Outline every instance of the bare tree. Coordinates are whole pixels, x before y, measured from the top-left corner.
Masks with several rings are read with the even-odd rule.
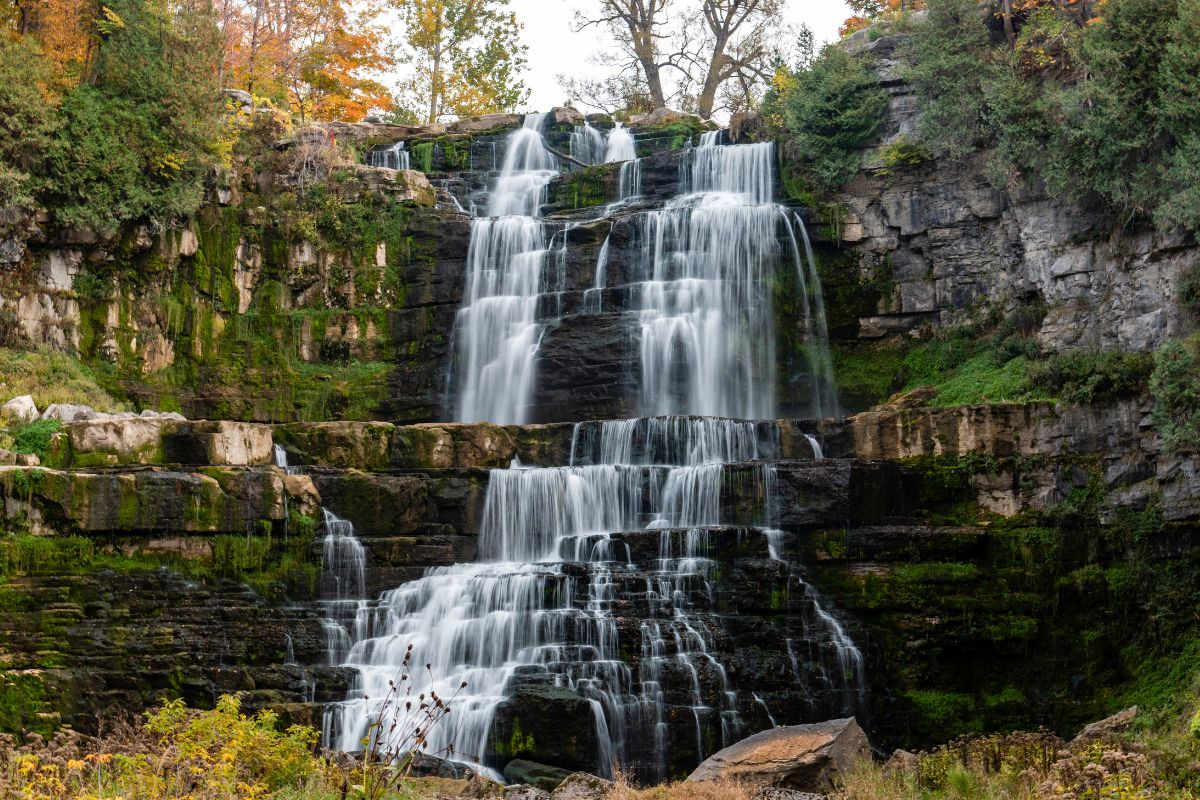
[[[598,14],[591,16],[581,11],[576,12],[574,31],[578,32],[592,26],[607,28],[618,48],[618,53],[609,63],[624,70],[635,63],[643,75],[651,102],[657,107],[666,105],[662,74],[664,68],[675,65],[676,61],[670,53],[664,54],[661,45],[671,40],[667,10],[673,0],[601,0]]]
[[[699,87],[696,108],[701,117],[708,118],[713,114],[721,88],[727,86],[726,97],[741,98],[744,104],[753,103],[753,88],[769,80],[778,36],[782,29],[778,20],[783,4],[782,0],[701,0],[703,32],[683,62],[689,75]]]

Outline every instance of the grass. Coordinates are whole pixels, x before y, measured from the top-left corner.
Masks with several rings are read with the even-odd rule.
[[[936,333],[918,342],[861,343],[836,345],[832,354],[836,382],[847,406],[854,410],[881,403],[896,392],[929,386],[937,390],[929,404],[936,406],[1039,401],[1082,403],[1109,401],[1146,392],[1154,364],[1150,354],[1115,351],[1077,350],[1044,355],[1036,338],[1036,311],[1021,310],[1008,317]]]
[[[114,398],[101,388],[96,375],[91,369],[69,355],[44,349],[28,350],[0,348],[0,402],[22,395],[31,395],[40,411],[53,403],[85,404],[101,411],[128,411],[128,406]]]

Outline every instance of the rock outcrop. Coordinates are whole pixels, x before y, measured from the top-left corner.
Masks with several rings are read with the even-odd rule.
[[[932,152],[915,164],[900,167],[884,165],[887,147],[918,142],[918,102],[902,75],[898,55],[908,37],[902,33],[875,38],[876,30],[859,32],[839,45],[868,55],[890,100],[879,142],[863,154],[861,173],[835,198],[841,208],[833,224],[820,228],[821,236],[851,248],[860,275],[887,275],[887,285],[874,308],[859,315],[855,329],[842,332],[868,339],[905,333],[927,326],[951,327],[975,319],[981,305],[1007,309],[1037,301],[1049,308],[1038,335],[1044,349],[1054,352],[1075,348],[1150,350],[1193,327],[1177,293],[1184,276],[1200,259],[1200,248],[1193,238],[1143,227],[1126,230],[1106,212],[1066,198],[1052,198],[1040,187],[997,188],[987,177],[984,152],[957,162]],[[831,262],[842,260],[832,251],[826,255]]]
[[[760,732],[718,752],[706,760],[688,777],[688,781],[722,780],[735,781],[752,786],[773,786],[808,791],[822,791],[834,788],[837,777],[848,774],[861,760],[871,757],[866,736],[854,718],[812,724],[780,727]]]

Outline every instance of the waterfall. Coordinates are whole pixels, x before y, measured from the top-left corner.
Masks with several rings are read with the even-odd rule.
[[[410,170],[410,155],[406,148],[406,142],[399,141],[387,148],[371,150],[367,153],[366,162],[371,167],[382,167],[400,170]]]
[[[575,126],[569,138],[569,148],[571,156],[582,163],[591,165],[602,163],[606,160],[606,140],[604,134],[591,125],[590,121],[585,118],[583,124]]]
[[[609,163],[633,161],[637,159],[635,143],[632,135],[620,122],[616,122],[614,128],[608,133],[604,161]]]
[[[509,139],[507,153],[485,216],[473,220],[467,259],[467,282],[464,303],[456,318],[458,397],[456,417],[459,421],[489,421],[505,424],[525,423],[534,383],[536,354],[542,330],[536,315],[546,252],[545,229],[539,215],[545,185],[557,172],[555,159],[544,147],[540,130],[543,114],[530,114]]]
[[[417,689],[455,697],[452,713],[429,732],[428,752],[454,747],[455,758],[479,760],[495,774],[505,745],[491,739],[517,691],[547,687],[568,691],[592,711],[587,729],[600,740],[591,769],[606,774],[615,763],[641,781],[660,781],[681,758],[699,761],[745,736],[761,710],[776,724],[759,686],[740,686],[722,661],[730,646],[717,579],[731,548],[759,547],[786,569],[756,553],[747,558],[787,578],[788,602],[771,608],[800,609],[801,637],[787,620],[772,624],[787,648],[798,693],[821,698],[809,708],[815,717],[836,696],[838,712],[863,709],[863,657],[849,636],[785,556],[788,532],[776,528],[775,498],[786,477],[774,464],[781,451],[776,415],[775,321],[772,292],[782,268],[801,285],[800,317],[807,345],[823,352],[812,360],[815,410],[836,414],[817,271],[803,222],[774,201],[774,145],[725,146],[717,130],[679,155],[682,194],[658,209],[631,214],[630,225],[611,224],[597,255],[592,286],[583,290],[582,313],[600,313],[605,290],[612,288],[638,338],[638,418],[577,422],[566,465],[491,469],[479,521],[476,562],[435,567],[370,602],[363,599],[365,553],[350,524],[326,512],[322,585],[330,659],[357,675],[346,700],[327,706],[323,726],[327,745],[358,751],[411,645],[412,663],[429,666]],[[542,115],[529,115],[512,135],[485,213],[472,220],[463,304],[456,317],[451,382],[457,420],[520,424],[533,416],[535,368],[547,314],[569,308],[570,243],[576,220],[549,232],[541,216],[544,192],[558,165],[541,138]],[[642,194],[641,166],[631,134],[618,124],[606,138],[586,121],[570,134],[570,153],[585,164],[619,160],[619,200],[604,211],[611,216]],[[767,696],[786,724],[789,718],[789,692]],[[610,271],[630,284],[609,288]],[[609,254],[633,236],[633,249]],[[810,648],[802,662],[795,642]],[[817,674],[820,688],[803,694]]]
[[[480,562],[430,569],[422,578],[385,593],[376,607],[358,606],[356,622],[346,628],[358,632],[343,663],[359,672],[352,697],[329,708],[326,719],[327,741],[341,749],[356,750],[410,643],[417,663],[432,665],[433,689],[447,697],[464,681],[453,713],[431,733],[430,751],[452,744],[459,754],[488,754],[488,732],[515,676],[538,672],[592,700],[598,730],[603,726],[619,764],[640,763],[645,777],[660,778],[665,752],[662,736],[666,710],[661,683],[665,672],[689,676],[689,707],[698,728],[719,724],[723,747],[744,735],[736,694],[722,664],[712,654],[712,633],[704,619],[691,613],[693,592],[698,581],[705,602],[712,602],[709,528],[722,524],[721,493],[725,462],[773,455],[774,435],[764,435],[754,423],[724,419],[673,418],[580,423],[573,432],[571,463],[566,467],[492,469],[480,527]],[[636,671],[623,661],[613,608],[618,598],[613,576],[640,572],[645,575],[647,611],[640,632],[642,657]],[[655,528],[659,554],[655,563],[633,565],[619,534]],[[697,736],[695,758],[710,754],[702,736]]]

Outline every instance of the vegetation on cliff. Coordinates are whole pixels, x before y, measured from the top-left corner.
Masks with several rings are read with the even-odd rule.
[[[1109,207],[1121,223],[1136,218],[1152,221],[1164,230],[1200,231],[1200,95],[1195,90],[1195,76],[1200,70],[1200,8],[1194,0],[1110,0],[1100,4],[1041,1],[982,5],[974,0],[930,0],[920,20],[890,2],[857,3],[865,13],[853,27],[875,23],[865,34],[878,37],[889,30],[911,35],[900,51],[900,75],[912,84],[922,111],[919,128],[920,144],[929,152],[956,160],[985,150],[991,180],[1001,188],[1042,181],[1051,194]],[[862,82],[863,63],[832,47],[813,60],[779,72],[766,107],[795,170],[808,178],[808,189],[832,191],[855,172],[851,167],[834,171],[827,180],[824,162],[850,158],[863,142],[863,117],[873,106],[846,89]],[[832,146],[832,152],[817,152],[808,144],[816,129]],[[837,96],[841,114],[804,112],[820,109],[831,95]]]

